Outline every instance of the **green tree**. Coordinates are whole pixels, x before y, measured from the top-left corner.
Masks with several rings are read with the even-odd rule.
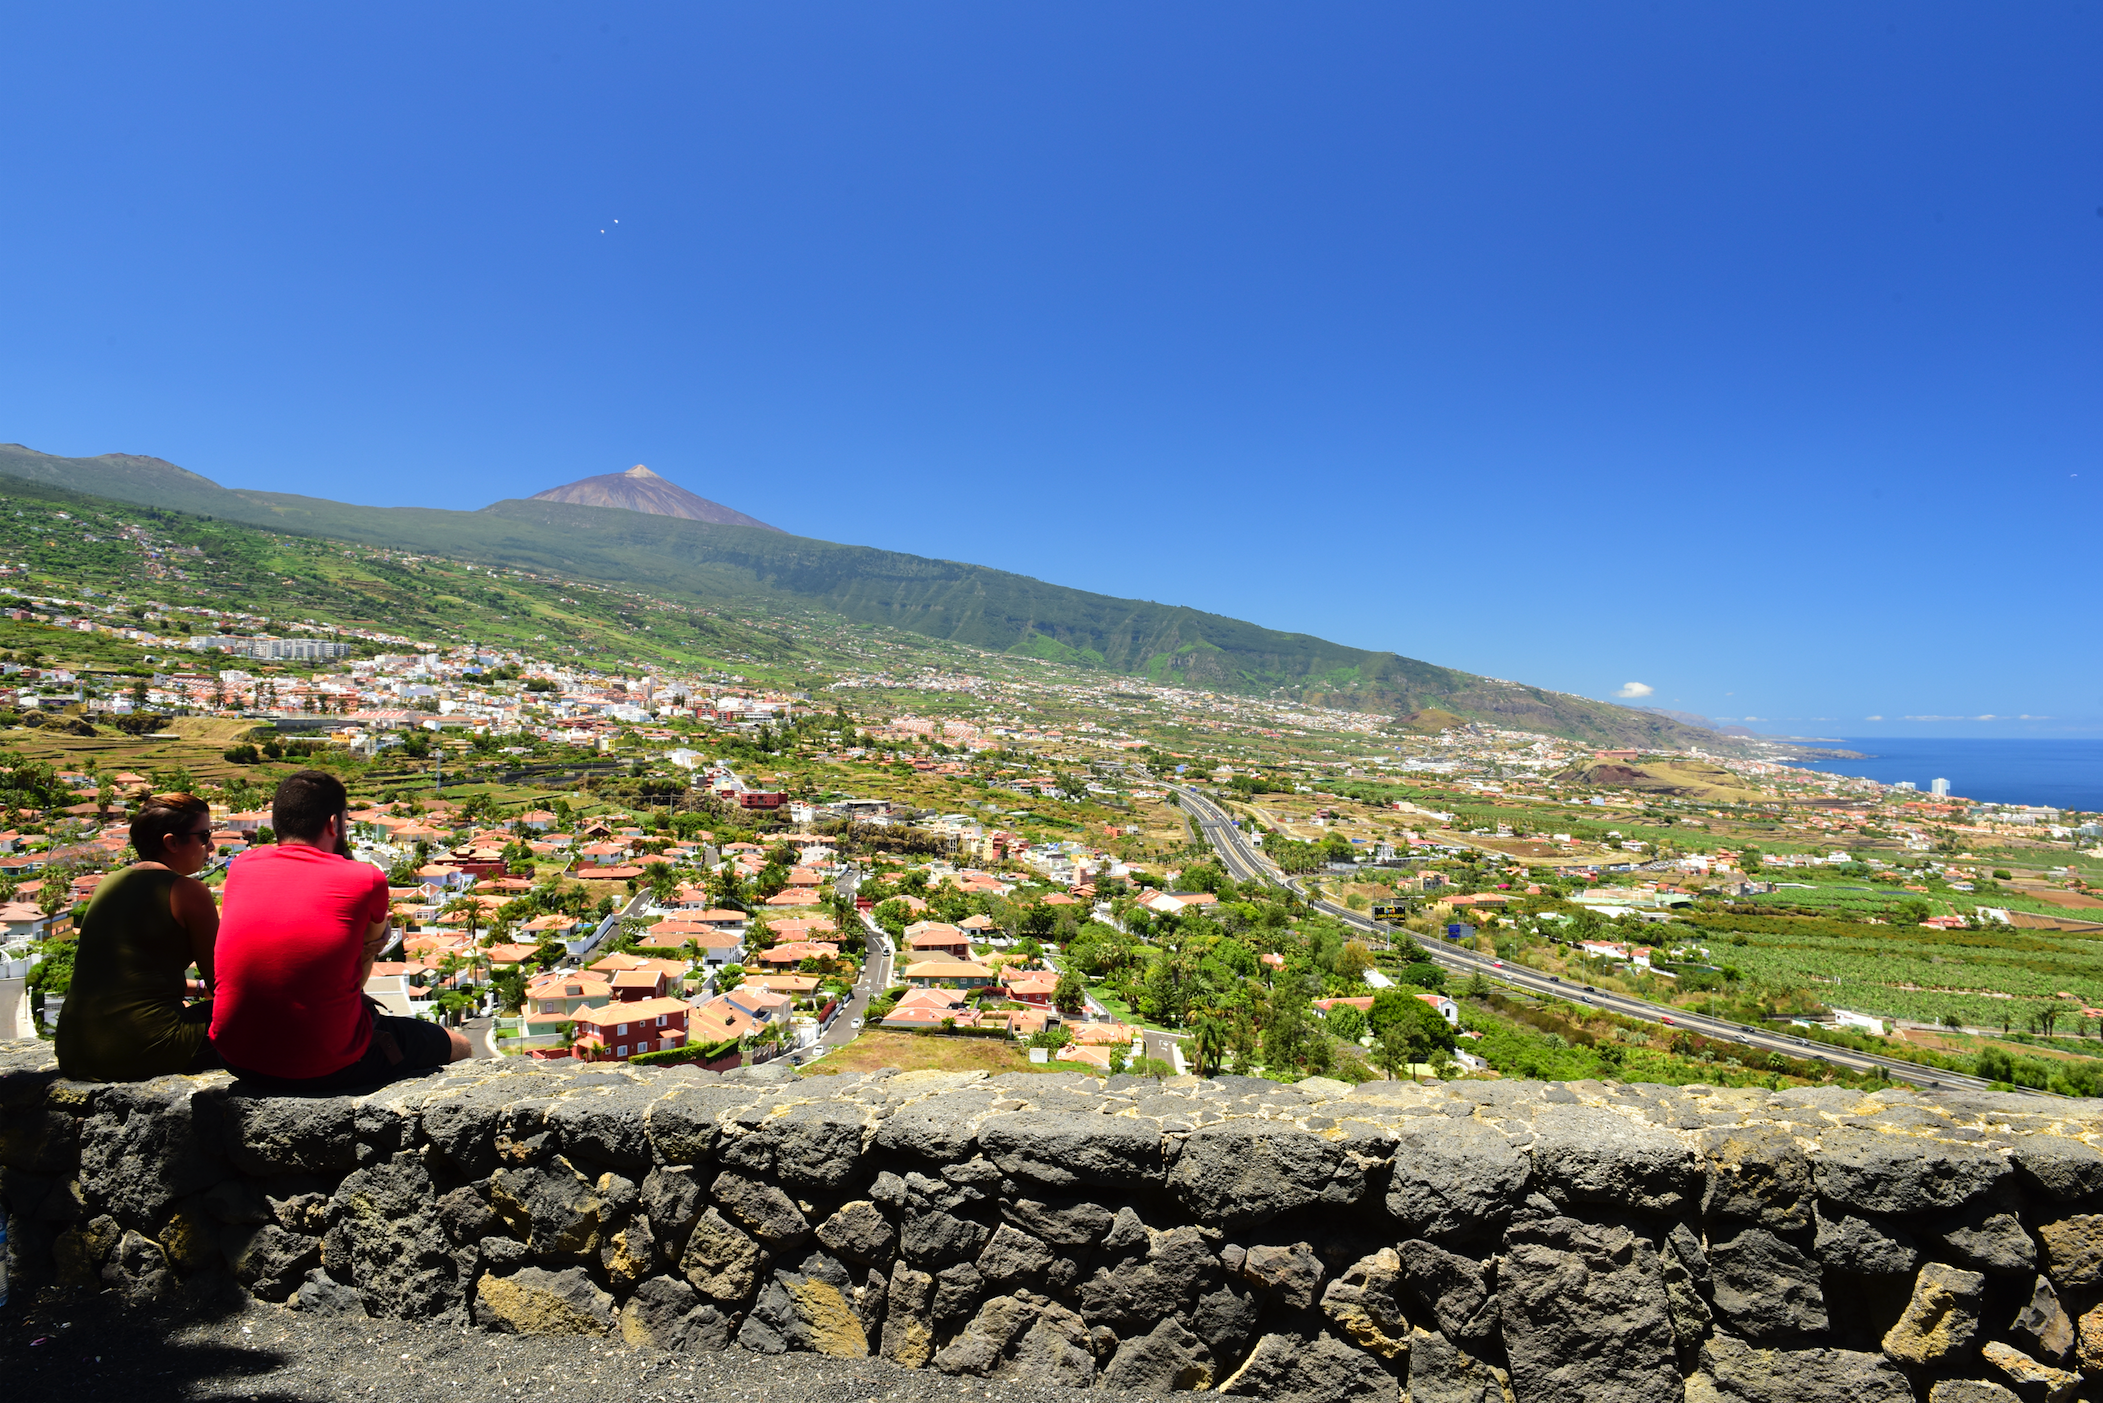
[[[1054,1006],[1061,1012],[1069,1016],[1079,1016],[1086,1007],[1085,987],[1081,978],[1070,970],[1062,973],[1055,987],[1052,999]]]
[[[1439,966],[1427,960],[1421,960],[1406,966],[1401,976],[1406,983],[1432,991],[1442,990],[1446,981],[1446,972]]]
[[[62,867],[45,868],[37,895],[37,908],[44,917],[54,917],[71,908],[73,904],[71,885],[71,869]]]
[[[1339,976],[1353,982],[1363,982],[1363,974],[1374,965],[1371,952],[1362,941],[1353,940],[1343,945],[1336,959],[1334,972]]]
[[[1457,1044],[1454,1030],[1439,1013],[1420,999],[1406,995],[1384,1006],[1376,995],[1373,1023],[1383,1041],[1392,1034],[1401,1037],[1405,1046],[1411,1051],[1411,1061],[1422,1062],[1435,1046],[1450,1050]]]
[[[472,942],[481,926],[483,909],[480,901],[470,896],[460,895],[447,902],[440,914],[444,916],[457,918]]]
[[[1365,1013],[1354,1005],[1346,1003],[1336,1003],[1329,1008],[1325,1020],[1330,1034],[1348,1043],[1356,1043],[1366,1030],[1367,1020]]]
[[[491,985],[499,1009],[508,1014],[518,1014],[522,1008],[526,993],[526,980],[522,971],[512,967],[492,976]]]
[[[1281,991],[1281,996],[1274,1001],[1263,1034],[1263,1055],[1267,1066],[1274,1072],[1297,1068],[1305,1059],[1306,1045],[1312,1032],[1311,1006],[1304,996],[1291,991]]]
[[[1388,1025],[1379,1036],[1373,1050],[1374,1060],[1387,1074],[1390,1079],[1401,1080],[1414,1059],[1405,1025],[1398,1021]]]

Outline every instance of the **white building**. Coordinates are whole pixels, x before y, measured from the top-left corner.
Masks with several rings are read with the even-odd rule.
[[[1938,798],[1947,798],[1950,793],[1950,781],[1946,778],[1938,777],[1931,782],[1931,794]]]
[[[1451,1025],[1457,1026],[1459,1021],[1458,1003],[1445,995],[1434,993],[1423,993],[1415,996],[1429,1006]]]

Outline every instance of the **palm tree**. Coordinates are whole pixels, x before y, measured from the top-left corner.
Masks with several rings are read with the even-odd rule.
[[[440,993],[435,1001],[446,1019],[448,1025],[458,1027],[462,1019],[463,1015],[473,1007],[475,1001],[473,996],[457,989],[449,989]]]
[[[1207,1009],[1198,1015],[1193,1025],[1198,1064],[1202,1075],[1212,1075],[1217,1073],[1227,1050],[1230,1033],[1226,1021],[1215,1010]]]
[[[460,917],[465,926],[469,939],[473,940],[480,927],[483,909],[479,901],[469,896],[464,895],[453,898],[441,911],[442,916]]]
[[[740,902],[743,895],[743,884],[733,863],[727,861],[716,871],[710,884],[716,900],[726,905]]]

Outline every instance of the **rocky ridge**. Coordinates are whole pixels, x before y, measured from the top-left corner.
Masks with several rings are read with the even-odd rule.
[[[2070,1399],[2103,1372],[2103,1104],[1996,1095],[1481,1082],[1435,1085],[918,1073],[826,1077],[476,1062],[365,1097],[268,1098],[217,1075],[115,1087],[64,1082],[38,1043],[0,1044],[0,1197],[11,1217],[15,1289],[54,1299],[92,1289],[145,1305],[212,1285],[321,1315],[459,1321],[514,1334],[602,1336],[679,1355],[723,1349],[871,1357],[960,1376],[1160,1392],[1481,1403],[1778,1400],[1844,1392],[1856,1403]]]

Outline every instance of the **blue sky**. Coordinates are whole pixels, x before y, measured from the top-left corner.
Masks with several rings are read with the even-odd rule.
[[[2097,4],[1248,5],[1202,4],[10,6],[0,18],[11,83],[0,139],[0,436],[56,453],[151,452],[224,482],[368,502],[469,508],[635,463],[797,533],[990,564],[1109,593],[1166,600],[1598,697],[1646,685],[1640,701],[1806,734],[2103,732],[2103,673],[2092,638],[2103,415],[2103,8]]]

